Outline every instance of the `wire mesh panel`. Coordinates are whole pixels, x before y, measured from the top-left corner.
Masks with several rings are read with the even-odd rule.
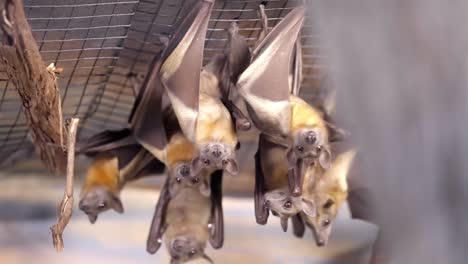
[[[183,13],[183,8],[189,8],[193,0],[144,0],[140,1],[120,0],[24,0],[25,10],[35,38],[46,64],[55,63],[57,68],[64,68],[58,79],[62,97],[64,118],[75,116],[82,118],[79,137],[86,137],[102,130],[125,127],[137,91],[128,76],[143,76],[153,56],[161,50],[162,44],[160,38],[170,36],[176,21]],[[214,5],[205,44],[205,62],[225,48],[227,41],[227,29],[232,22],[237,22],[241,32],[253,46],[261,30],[257,7],[263,2],[270,27],[272,27],[294,7],[303,3],[298,0],[277,0],[265,1],[243,0],[217,0]],[[30,147],[26,122],[22,113],[21,104],[15,88],[9,82],[3,69],[0,69],[0,157],[1,161],[17,152]],[[318,38],[312,18],[308,17],[302,32],[303,63],[304,79],[301,91],[305,98],[310,100],[315,97],[324,78],[322,52],[317,44]]]

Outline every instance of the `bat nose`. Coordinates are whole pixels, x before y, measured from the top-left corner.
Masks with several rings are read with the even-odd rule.
[[[212,151],[213,156],[216,156],[214,157],[219,158],[220,157],[222,152],[217,148],[216,149]]]
[[[294,187],[294,188],[291,193],[293,195],[291,196],[297,197],[301,195],[301,190],[299,186],[298,186]]]
[[[267,207],[269,207],[271,203],[270,200],[266,200],[264,203],[265,207],[269,208]]]
[[[325,241],[322,239],[319,239],[319,241],[318,239],[316,243],[318,244],[316,245],[320,247],[325,245]]]
[[[188,166],[187,165],[183,165],[181,169],[181,175],[184,176],[188,176],[190,171]]]
[[[306,142],[309,144],[313,144],[315,143],[317,138],[315,133],[311,131],[311,132],[308,133],[306,138]]]

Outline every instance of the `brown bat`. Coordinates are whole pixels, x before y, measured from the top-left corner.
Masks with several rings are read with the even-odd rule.
[[[127,182],[150,175],[163,173],[165,169],[165,165],[155,158],[148,152],[133,140],[128,130],[121,130],[119,131],[105,131],[96,135],[85,141],[80,142],[77,147],[78,153],[85,154],[93,158],[92,164],[88,168],[87,175],[81,191],[81,198],[79,204],[79,208],[87,214],[91,223],[95,222],[99,214],[113,208],[116,212],[123,213],[124,209],[120,198],[120,194]]]
[[[255,156],[256,178],[255,195],[255,207],[257,224],[266,224],[270,210],[275,215],[280,217],[283,231],[287,230],[289,217],[293,217],[294,234],[297,236],[302,236],[304,232],[304,224],[299,213],[302,211],[310,216],[315,216],[315,206],[305,201],[299,197],[292,196],[288,187],[288,163],[285,158],[287,151],[287,147],[270,141],[265,135],[261,134],[259,138],[258,150]],[[310,179],[306,177],[306,183]]]
[[[175,196],[171,196],[169,190],[170,183],[175,179],[168,177],[163,187],[158,201],[147,241],[147,251],[153,254],[157,252],[164,241],[171,256],[171,263],[182,263],[200,257],[206,258],[211,261],[204,252],[208,240],[214,249],[222,247],[224,239],[223,215],[221,202],[222,194],[222,170],[217,170],[211,176],[211,198],[205,197],[199,190],[191,188],[186,188],[177,193]]]

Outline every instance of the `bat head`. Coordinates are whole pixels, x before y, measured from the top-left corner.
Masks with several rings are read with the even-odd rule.
[[[199,155],[192,160],[191,167],[191,173],[194,175],[199,174],[202,169],[207,168],[205,169],[215,170],[222,169],[226,171],[230,174],[235,175],[238,173],[238,164],[235,157],[235,149],[227,144],[222,143],[218,142],[207,142],[209,143],[202,144],[199,149]]]
[[[208,177],[204,174],[204,170],[200,171],[201,172],[193,176],[190,170],[190,162],[183,162],[175,165],[170,168],[168,173],[170,178],[171,178],[169,191],[172,197],[175,197],[180,190],[184,188],[198,188],[201,194],[206,197],[210,196],[211,192],[208,180]]]
[[[324,133],[317,128],[303,128],[298,131],[294,136],[294,140],[292,149],[289,156],[296,158],[307,159],[318,160],[318,162],[322,168],[327,169],[329,168],[331,161],[331,154],[327,136],[326,137],[326,133]]]
[[[340,208],[347,198],[348,188],[346,178],[355,155],[355,151],[349,151],[338,156],[333,162],[328,170],[323,174],[315,185],[304,193],[302,199],[305,202],[315,205],[316,209],[315,214],[309,214],[302,208],[303,218],[312,231],[317,245],[322,246],[326,245],[331,231],[332,224],[336,217]]]
[[[273,212],[280,217],[288,217],[297,214],[301,210],[301,206],[299,202],[298,198],[292,196],[287,189],[276,189],[265,193],[265,202],[267,207]]]
[[[79,209],[86,213],[91,223],[95,223],[99,214],[110,209],[112,209],[119,213],[123,213],[124,211],[122,203],[119,197],[114,194],[104,187],[95,187],[90,190],[83,195],[79,203]]]
[[[191,235],[180,235],[169,242],[168,246],[171,257],[171,264],[175,264],[184,263],[201,257],[206,259],[211,262],[212,262],[210,258],[206,255],[204,251],[206,246],[206,241],[201,240],[195,236]]]

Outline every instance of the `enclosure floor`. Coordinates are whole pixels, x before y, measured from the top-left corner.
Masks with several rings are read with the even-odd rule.
[[[65,248],[63,253],[57,254],[52,246],[49,228],[55,221],[55,206],[62,195],[63,185],[54,181],[12,179],[0,177],[0,263],[16,264],[31,263],[39,264],[64,263],[122,263],[126,264],[135,263],[170,263],[164,246],[154,256],[145,252],[145,244],[154,207],[158,197],[157,191],[129,188],[124,191],[122,197],[126,213],[122,215],[112,212],[100,215],[95,225],[91,225],[85,215],[75,206],[74,215],[64,234]],[[316,247],[309,229],[302,240],[293,237],[290,229],[287,234],[282,232],[278,218],[270,216],[269,223],[264,227],[255,223],[252,199],[227,197],[223,200],[225,219],[225,244],[221,250],[208,249],[207,254],[217,263],[284,263],[293,264],[297,263],[330,264],[340,263],[351,264],[369,263],[370,249],[376,234],[376,226],[357,220],[350,220],[347,207],[343,209],[334,225],[331,239],[325,248]],[[201,260],[190,263],[207,263]]]

